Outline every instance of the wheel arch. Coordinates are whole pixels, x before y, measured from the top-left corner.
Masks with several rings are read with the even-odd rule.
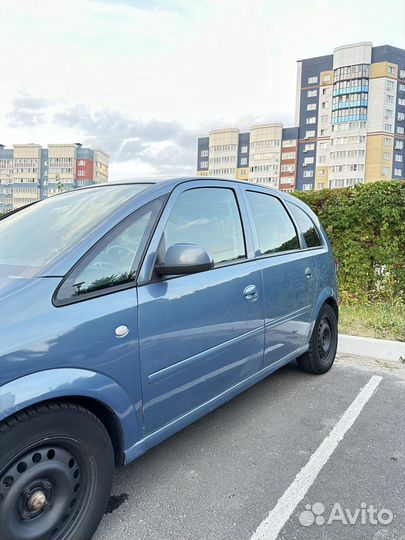
[[[124,461],[124,436],[121,424],[113,410],[104,403],[91,397],[74,395],[66,395],[37,403],[34,405],[42,405],[53,402],[62,401],[71,403],[82,406],[95,415],[104,426],[109,436],[113,446],[115,461],[115,465],[123,465]]]
[[[338,321],[339,311],[337,297],[335,290],[330,286],[324,288],[318,296],[316,301],[314,304],[312,312],[310,330],[308,338],[312,335],[313,329],[317,318],[322,307],[325,303],[330,305],[333,309],[335,313]]]
[[[338,304],[335,298],[331,296],[327,298],[326,298],[324,302],[325,303],[330,305],[333,309],[335,313],[337,321],[338,319],[339,321],[339,311]]]
[[[136,408],[123,388],[115,381],[103,374],[81,369],[61,368],[34,373],[14,380],[0,387],[0,422],[19,412],[23,411],[31,406],[37,406],[48,402],[63,401],[68,401],[84,407],[94,414],[102,423],[106,429],[112,441],[116,464],[123,464],[125,451],[141,439],[140,424]]]

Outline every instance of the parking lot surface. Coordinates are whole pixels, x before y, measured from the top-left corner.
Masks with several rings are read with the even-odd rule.
[[[252,540],[276,538],[280,540],[403,540],[405,536],[405,432],[403,407],[405,394],[405,366],[400,363],[389,363],[356,356],[340,355],[332,370],[321,377],[301,372],[293,362],[234,399],[153,449],[129,466],[117,469],[109,508],[95,536],[95,540]],[[320,451],[326,462],[317,472]]]

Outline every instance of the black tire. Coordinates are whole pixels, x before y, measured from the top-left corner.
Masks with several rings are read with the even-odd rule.
[[[0,540],[90,540],[102,517],[109,499],[114,468],[113,448],[108,434],[102,423],[87,409],[69,402],[49,402],[25,410],[12,416],[0,424]]]
[[[297,362],[300,368],[307,372],[315,374],[321,374],[326,373],[332,366],[336,356],[338,337],[338,321],[334,309],[328,304],[324,304],[321,309],[314,326],[309,345],[309,350],[298,358]]]

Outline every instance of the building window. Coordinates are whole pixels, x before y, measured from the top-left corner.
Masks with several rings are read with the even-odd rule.
[[[296,153],[294,152],[283,152],[282,155],[282,160],[291,159],[295,159],[296,155]]]
[[[384,145],[386,146],[390,146],[391,144],[391,139],[386,137],[385,139],[384,137]]]
[[[322,102],[321,104],[321,108],[324,109],[328,108],[328,103],[326,102]]]
[[[319,176],[325,176],[325,169],[319,169]]]
[[[398,90],[401,92],[405,92],[405,84],[399,84]]]
[[[310,144],[305,144],[304,148],[304,152],[308,152],[309,151],[314,150],[315,146],[314,143],[308,143]]]
[[[315,103],[311,103],[307,105],[307,111],[314,110],[316,110],[317,106],[317,104]]]
[[[328,115],[322,115],[321,118],[321,123],[326,123],[328,120]]]
[[[315,130],[307,130],[305,134],[305,138],[308,138],[315,137]]]
[[[201,157],[208,157],[208,152],[210,152],[206,149],[207,150],[202,150],[200,154]]]
[[[399,149],[399,150],[403,149],[404,145],[403,141],[396,140],[395,143],[395,149]]]
[[[317,90],[309,90],[307,93],[307,97],[316,97],[317,95]]]
[[[387,89],[390,90],[394,89],[394,81],[390,80],[388,80],[387,83]]]
[[[384,130],[387,132],[393,132],[392,125],[393,124],[385,124],[384,126]]]
[[[248,151],[248,146],[245,145],[241,147],[241,153],[247,153]]]
[[[400,68],[399,74],[399,78],[404,79],[405,77],[405,70],[401,69]]]
[[[401,126],[397,126],[396,130],[398,134],[404,134],[405,132],[405,128]]]
[[[304,166],[308,165],[309,164],[313,164],[314,162],[314,157],[306,157],[304,160]]]
[[[325,142],[320,142],[319,147],[321,149],[326,149],[327,147],[327,142],[323,141]]]
[[[314,77],[309,77],[308,80],[308,84],[314,84],[318,82],[318,77],[316,76],[312,76]]]
[[[394,101],[394,96],[392,95],[387,95],[386,98],[386,103],[392,104]]]
[[[327,88],[323,88],[322,91],[322,95],[324,96],[328,95],[328,90]]]
[[[320,135],[322,136],[326,136],[327,134],[327,130],[325,129],[321,129],[320,131]]]
[[[389,167],[384,166],[383,168],[382,166],[382,174],[385,175],[389,174]]]
[[[323,82],[329,82],[331,78],[330,75],[331,74],[327,74],[323,76]]]
[[[384,152],[383,155],[383,159],[386,160],[390,160],[391,158],[391,154],[387,152]]]
[[[208,168],[208,161],[201,161],[200,163],[200,167],[203,168]]]
[[[400,168],[395,168],[394,171],[394,175],[397,176],[402,177],[402,169]]]
[[[405,106],[405,98],[399,98],[398,101],[398,105]]]
[[[395,71],[395,67],[391,66],[388,66],[387,68],[387,72],[392,75],[395,75],[396,69]]]
[[[398,112],[397,116],[397,120],[399,121],[403,121],[405,118],[405,114],[401,112]]]
[[[282,143],[282,147],[292,147],[296,146],[296,140],[291,140],[292,139],[288,140],[284,140]]]
[[[308,117],[306,120],[306,124],[315,124],[316,122],[316,117]]]
[[[308,191],[313,189],[313,185],[308,183],[304,183],[303,186],[303,191]]]
[[[403,156],[400,154],[395,154],[395,156],[394,160],[397,162],[403,162]]]
[[[303,176],[304,177],[313,177],[313,171],[311,170],[307,170],[309,171],[304,171]]]
[[[240,161],[241,165],[247,165],[247,158],[245,157],[240,159],[242,160]]]

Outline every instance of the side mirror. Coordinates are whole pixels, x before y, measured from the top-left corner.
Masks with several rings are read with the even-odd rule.
[[[213,257],[202,247],[194,244],[178,243],[169,247],[166,252],[164,262],[155,267],[157,271],[160,275],[182,275],[200,272],[212,269],[214,265]]]

